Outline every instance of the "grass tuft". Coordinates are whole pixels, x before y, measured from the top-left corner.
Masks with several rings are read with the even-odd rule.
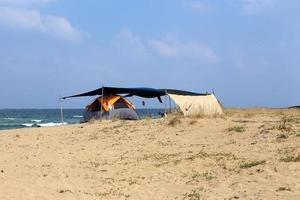
[[[236,127],[231,127],[226,130],[229,132],[236,132],[240,133],[245,131],[247,129],[245,127],[241,126],[234,126]]]
[[[183,200],[200,200],[201,199],[201,195],[200,195],[199,191],[193,190],[191,192],[184,194],[184,196]]]
[[[263,165],[267,162],[264,160],[260,160],[262,161],[258,161],[246,162],[240,164],[240,168],[245,169],[251,168],[259,165]]]
[[[202,179],[207,180],[205,181],[210,181],[216,178],[215,176],[211,175],[212,174],[205,172],[207,173],[196,173],[191,176],[191,180],[186,183],[197,182],[198,182]]]
[[[276,138],[279,139],[287,139],[289,137],[285,134],[281,134]]]
[[[279,187],[276,191],[276,192],[285,191],[291,191],[291,189],[287,187]]]
[[[173,127],[178,125],[181,124],[181,121],[179,117],[177,116],[175,117],[174,117],[169,121],[168,125]]]
[[[298,156],[288,156],[284,158],[281,158],[281,161],[286,162],[300,162],[300,154],[299,152]]]

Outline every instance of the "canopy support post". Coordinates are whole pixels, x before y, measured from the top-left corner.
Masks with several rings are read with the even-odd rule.
[[[169,112],[170,114],[172,110],[171,109],[171,99],[170,95],[168,95],[169,97]]]
[[[167,94],[165,95],[164,108],[164,115],[166,118],[167,114]]]
[[[101,120],[103,116],[103,105],[104,101],[103,103],[104,97],[103,96],[104,92],[104,88],[102,84],[102,89],[101,102],[101,110],[100,115],[101,113]]]
[[[61,94],[59,97],[60,107],[61,121],[62,124],[64,124],[64,120],[63,107],[63,100],[61,96]]]

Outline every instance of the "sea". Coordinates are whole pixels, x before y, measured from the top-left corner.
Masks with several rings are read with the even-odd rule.
[[[16,129],[20,128],[39,127],[48,127],[61,125],[72,124],[77,124],[82,122],[83,118],[84,109],[63,109],[63,124],[61,118],[61,109],[0,109],[0,130]],[[144,118],[148,116],[155,118],[160,117],[160,113],[164,113],[164,109],[136,109],[137,112],[140,118]]]

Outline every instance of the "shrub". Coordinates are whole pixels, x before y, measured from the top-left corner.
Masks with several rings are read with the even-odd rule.
[[[264,160],[260,160],[262,161],[258,161],[246,162],[240,164],[240,168],[244,169],[251,168],[258,165],[262,165],[266,163],[266,161]]]
[[[173,126],[173,127],[179,124],[181,124],[181,121],[179,117],[177,116],[174,117],[170,120],[168,124],[169,126]]]
[[[240,133],[245,131],[246,130],[245,127],[241,126],[234,126],[236,127],[231,127],[226,130],[229,132],[239,132]]]
[[[299,152],[298,156],[288,156],[284,158],[281,158],[281,161],[286,162],[300,162],[300,154]]]

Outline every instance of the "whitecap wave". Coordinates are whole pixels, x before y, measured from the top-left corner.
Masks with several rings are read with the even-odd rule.
[[[0,119],[7,120],[15,120],[17,118],[13,118],[7,117],[6,118],[2,118]]]
[[[67,125],[66,121],[65,123],[55,123],[51,122],[49,123],[37,124],[38,127],[49,127],[58,126]]]
[[[39,123],[43,121],[44,120],[38,120],[34,119],[29,121],[37,123]]]
[[[22,126],[29,127],[33,127],[35,125],[33,124],[22,124]]]
[[[83,118],[83,116],[81,115],[74,115],[73,118]]]

